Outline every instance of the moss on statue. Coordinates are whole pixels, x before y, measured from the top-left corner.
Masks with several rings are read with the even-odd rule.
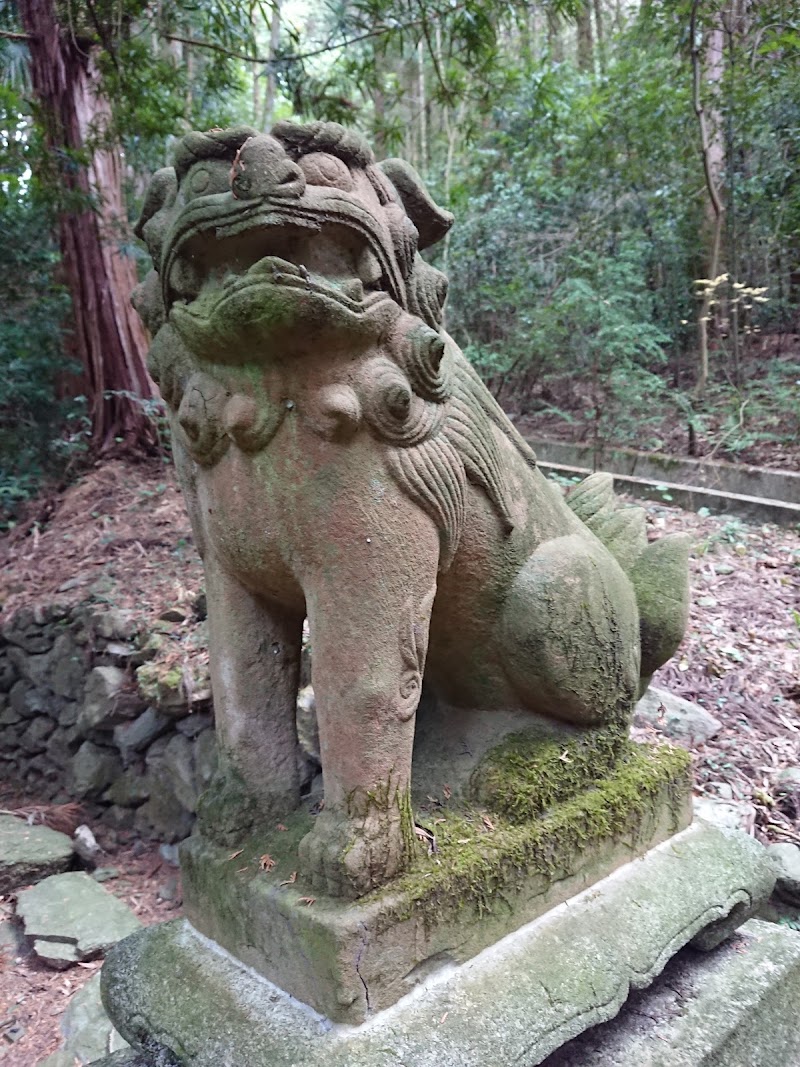
[[[513,822],[520,822],[533,818],[557,804],[594,785],[613,772],[614,765],[627,748],[627,725],[619,725],[585,731],[572,737],[553,736],[552,732],[527,732],[510,735],[487,755],[472,776],[471,786],[474,799]]]
[[[435,818],[436,866],[422,862],[383,891],[399,898],[400,913],[393,916],[395,921],[415,911],[423,913],[430,922],[441,922],[464,907],[484,913],[537,877],[550,883],[574,868],[582,852],[603,842],[631,838],[634,845],[638,834],[649,832],[650,824],[662,816],[666,794],[671,833],[681,830],[691,790],[690,773],[691,756],[684,750],[668,746],[650,747],[627,742],[609,774],[589,788],[555,805],[539,817],[520,821],[520,808],[513,811],[514,818],[477,809],[443,812]],[[519,783],[525,784],[521,750],[509,745],[505,780],[500,759],[494,764],[492,778],[497,796],[508,798]],[[381,892],[362,899],[366,905]],[[428,820],[418,814],[418,820],[424,826]],[[566,786],[553,785],[554,794]],[[565,772],[565,781],[575,781]]]
[[[609,731],[597,731],[599,738],[535,745],[528,735],[514,735],[488,755],[483,780],[484,799],[491,795],[493,804],[437,806],[412,813],[407,795],[397,794],[408,838],[410,870],[359,901],[365,907],[380,899],[393,902],[385,915],[393,923],[414,912],[422,912],[431,923],[445,921],[465,906],[480,915],[536,879],[548,884],[578,867],[582,853],[592,847],[628,841],[633,851],[639,837],[651,834],[654,823],[668,814],[667,833],[677,832],[685,823],[691,790],[689,753],[678,747],[637,745]],[[302,894],[304,879],[297,858],[297,845],[314,823],[309,811],[301,809],[280,821],[260,820],[241,782],[231,770],[200,801],[200,828],[209,843],[236,849],[236,864],[219,855],[215,864],[207,851],[202,863],[195,864],[187,851],[188,876],[217,915],[228,910],[229,878],[234,865],[239,886],[255,877],[277,888],[289,884]],[[435,844],[414,834],[414,822],[435,837]],[[259,863],[264,855],[271,861],[266,871]],[[606,761],[605,774],[600,769],[600,761]]]
[[[219,766],[208,788],[200,797],[197,811],[199,828],[203,834],[216,843],[228,846],[251,834],[258,820],[256,801],[249,791],[241,775],[233,768]]]

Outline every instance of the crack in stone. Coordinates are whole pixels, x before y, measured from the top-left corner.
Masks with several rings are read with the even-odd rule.
[[[363,955],[367,947],[367,931],[363,922],[359,924],[362,935],[362,939],[358,954],[355,961],[355,969],[364,989],[368,1015],[372,1009],[370,999],[369,990],[366,982],[360,971],[360,966]]]

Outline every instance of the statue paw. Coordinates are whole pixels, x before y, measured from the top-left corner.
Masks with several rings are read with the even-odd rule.
[[[399,813],[371,812],[363,818],[352,819],[333,812],[323,811],[317,818],[314,829],[301,841],[299,848],[301,866],[316,892],[353,900],[384,884],[399,873],[404,865],[404,841]]]

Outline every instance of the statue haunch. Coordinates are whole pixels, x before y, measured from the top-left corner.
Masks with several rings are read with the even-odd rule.
[[[648,546],[641,509],[616,508],[608,476],[594,475],[566,502],[538,470],[535,457],[440,325],[447,279],[418,256],[447,233],[453,218],[434,204],[414,170],[400,159],[377,163],[361,137],[336,125],[279,123],[268,136],[246,128],[188,134],[178,145],[174,167],[155,174],[138,228],[155,264],[134,300],[154,337],[149,366],[170,409],[176,462],[206,572],[214,694],[222,764],[215,803],[221,834],[227,810],[232,832],[242,832],[242,818],[276,820],[299,804],[295,710],[303,618],[309,617],[326,808],[300,847],[305,872],[318,890],[355,898],[401,871],[413,841],[409,789],[415,717],[423,679],[447,708],[516,709],[583,729],[627,723],[641,683],[676,650],[687,620],[686,544],[670,537]]]

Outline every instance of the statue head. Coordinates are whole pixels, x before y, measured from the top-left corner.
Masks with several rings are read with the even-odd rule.
[[[244,350],[253,361],[253,345],[261,347],[266,359],[271,345],[290,343],[298,328],[328,344],[341,334],[370,337],[380,322],[401,309],[437,330],[447,289],[445,275],[423,262],[418,253],[442,238],[452,223],[452,216],[435,205],[415,171],[403,160],[376,161],[362,136],[331,123],[296,124],[282,121],[267,135],[246,127],[187,134],[177,145],[174,167],[159,171],[152,181],[136,232],[147,244],[155,269],[138,294],[137,306],[154,334],[167,319],[194,353],[238,362]]]

